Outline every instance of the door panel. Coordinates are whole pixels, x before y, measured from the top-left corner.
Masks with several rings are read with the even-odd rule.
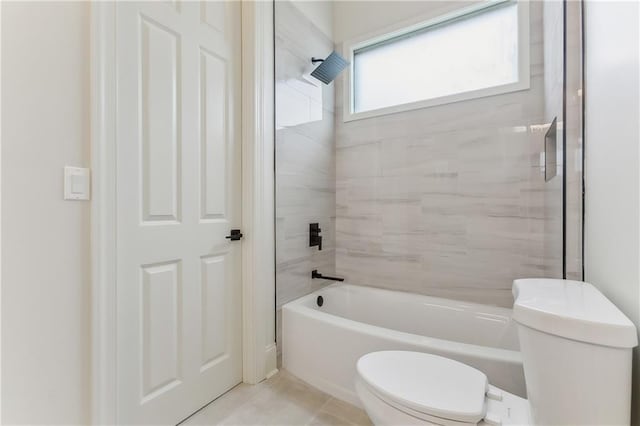
[[[241,215],[240,196],[240,2],[211,3],[181,2],[121,2],[116,5],[117,87],[117,293],[118,297],[117,414],[119,423],[175,424],[242,380],[240,243],[225,239],[231,228],[239,228]]]
[[[202,267],[201,301],[202,317],[202,358],[201,370],[207,369],[217,362],[229,352],[226,347],[227,337],[226,339],[227,331],[225,328],[227,314],[224,302],[226,300],[225,293],[225,287],[219,284],[225,282],[225,256],[208,256],[202,259],[201,267]]]
[[[141,165],[143,177],[142,193],[143,197],[143,221],[172,220],[179,220],[178,209],[180,202],[180,165],[179,161],[180,143],[180,136],[178,132],[178,116],[180,95],[178,77],[178,51],[179,47],[177,35],[143,17],[140,24],[141,29],[140,64],[139,76],[141,96],[140,102],[142,150]]]
[[[180,261],[175,261],[162,264],[151,265],[142,267],[142,296],[141,300],[142,324],[143,329],[142,354],[143,399],[148,399],[154,395],[178,384],[180,375],[180,343],[182,339],[182,331],[180,326],[181,314],[180,296],[181,292],[180,279]]]
[[[202,219],[221,218],[225,217],[226,199],[225,171],[226,143],[226,84],[227,78],[226,71],[227,65],[225,60],[205,50],[201,50],[200,54],[201,66],[201,83],[200,88],[202,119],[200,127],[203,158],[201,182],[202,182],[201,204],[203,208]]]

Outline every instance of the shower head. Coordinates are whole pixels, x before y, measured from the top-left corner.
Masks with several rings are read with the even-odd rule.
[[[342,71],[350,64],[340,55],[334,51],[325,59],[320,59],[312,58],[312,63],[321,62],[319,66],[311,72],[311,76],[312,76],[327,85],[333,81],[338,75]]]

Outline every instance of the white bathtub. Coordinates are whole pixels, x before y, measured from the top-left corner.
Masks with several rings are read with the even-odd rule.
[[[515,325],[511,319],[511,310],[507,309],[400,292],[343,284],[335,284],[284,305],[282,315],[283,368],[315,387],[352,404],[360,405],[354,386],[356,361],[364,354],[374,351],[394,349],[399,350],[411,350],[436,354],[460,361],[479,369],[487,374],[491,384],[524,397],[526,392],[521,358]],[[317,306],[317,296],[323,296],[323,307]]]

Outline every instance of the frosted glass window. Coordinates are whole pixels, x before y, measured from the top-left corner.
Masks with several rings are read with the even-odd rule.
[[[353,65],[353,109],[355,113],[454,95],[518,82],[518,7],[516,2],[507,2],[377,43],[354,50]]]

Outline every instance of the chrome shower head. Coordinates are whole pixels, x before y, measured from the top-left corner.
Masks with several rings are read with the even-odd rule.
[[[334,51],[325,59],[320,59],[312,58],[312,63],[321,62],[319,66],[311,72],[311,76],[312,76],[327,85],[333,81],[338,75],[342,71],[350,64],[340,55]]]

